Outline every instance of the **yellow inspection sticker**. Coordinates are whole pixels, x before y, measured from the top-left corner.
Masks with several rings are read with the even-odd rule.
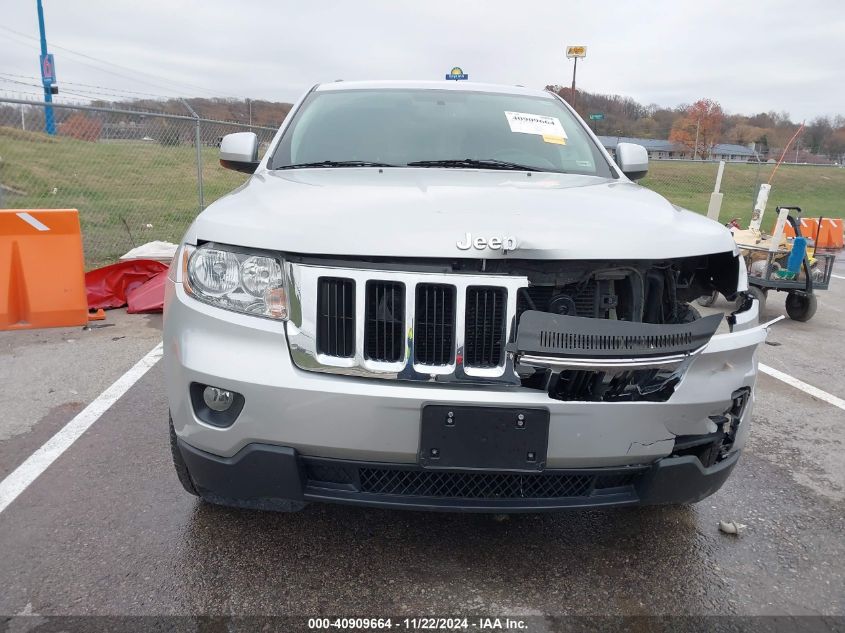
[[[505,111],[504,113],[507,119],[511,132],[518,133],[532,134],[540,136],[545,142],[565,145],[568,137],[560,121],[557,117],[527,113]]]

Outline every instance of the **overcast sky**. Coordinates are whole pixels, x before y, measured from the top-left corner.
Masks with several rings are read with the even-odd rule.
[[[316,82],[358,79],[419,78],[441,80],[453,65],[461,66],[471,80],[534,86],[571,83],[572,65],[564,56],[565,45],[588,45],[588,56],[578,67],[578,86],[590,91],[628,95],[642,102],[671,106],[705,97],[717,99],[728,112],[788,111],[795,121],[823,114],[845,113],[845,5],[841,0],[687,1],[614,2],[417,0],[370,1],[210,0],[44,0],[48,40],[64,95],[74,92],[134,91],[164,95],[245,97],[290,101]],[[0,80],[0,89],[19,93],[38,89],[8,82],[37,83],[39,43],[6,29],[37,37],[36,0],[3,0],[0,10]]]

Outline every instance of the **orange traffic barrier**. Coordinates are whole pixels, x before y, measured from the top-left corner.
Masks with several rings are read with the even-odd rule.
[[[802,235],[806,238],[814,240],[816,248],[827,249],[839,249],[843,248],[843,220],[830,218],[802,218],[800,222]],[[786,237],[795,237],[795,233],[791,226],[788,222],[784,228],[784,233]]]
[[[826,249],[843,249],[843,219],[822,218],[821,222],[816,247]]]
[[[801,218],[800,222],[802,237],[815,239],[818,229],[818,219],[814,218]],[[793,238],[796,236],[791,224],[787,222],[784,227],[784,234],[786,237]]]
[[[88,312],[84,278],[84,260],[78,210],[18,210],[0,210],[0,330],[8,330],[82,325],[88,324]]]

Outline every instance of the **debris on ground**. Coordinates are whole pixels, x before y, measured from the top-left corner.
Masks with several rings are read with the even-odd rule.
[[[747,527],[745,524],[734,522],[719,521],[719,530],[725,534],[738,535],[742,533]]]
[[[166,270],[159,273],[140,286],[134,289],[127,294],[127,314],[141,313],[163,312],[165,285],[167,273]]]
[[[132,249],[120,257],[120,261],[135,260],[144,259],[155,260],[169,263],[175,255],[179,245],[170,242],[157,240],[143,244]]]
[[[118,308],[127,305],[129,295],[136,289],[142,286],[161,273],[166,273],[168,266],[161,262],[152,260],[129,260],[90,271],[85,274],[86,291],[89,308]],[[162,286],[162,302],[163,300],[163,284]],[[150,304],[145,299],[144,304]]]

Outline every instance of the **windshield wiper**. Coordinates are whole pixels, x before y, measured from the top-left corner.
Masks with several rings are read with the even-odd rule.
[[[323,161],[304,163],[299,163],[288,165],[282,165],[276,169],[319,168],[352,167],[395,167],[395,165],[378,162],[355,160],[338,161],[328,160]]]
[[[512,162],[493,159],[476,159],[466,158],[464,159],[455,159],[433,160],[416,161],[407,163],[408,167],[435,167],[458,168],[478,168],[543,172],[552,170],[543,169],[538,167],[528,166]]]

